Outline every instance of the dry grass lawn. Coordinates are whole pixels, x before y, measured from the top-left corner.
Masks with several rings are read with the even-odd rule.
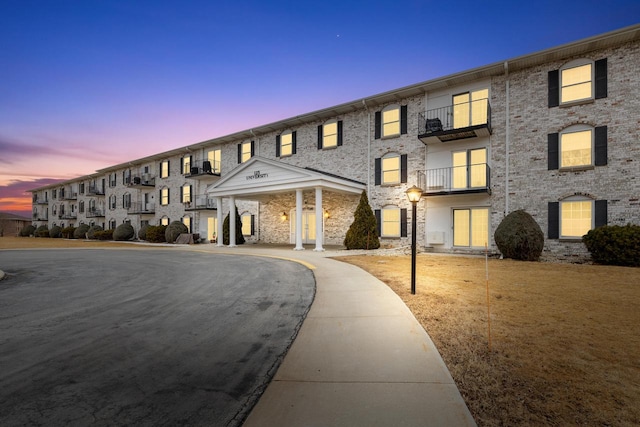
[[[417,260],[416,295],[410,295],[410,256],[353,256],[337,258],[361,267],[388,284],[405,302],[434,341],[479,426],[548,425],[565,426],[570,425],[625,426],[640,425],[640,269],[607,266],[537,263],[492,259],[488,261],[492,348],[488,351],[487,292],[484,258],[425,254],[419,254]]]
[[[78,239],[46,238],[24,237],[6,237],[0,237],[0,249],[26,249],[49,248],[104,248],[125,247],[130,248],[134,246],[132,243],[109,241],[105,241]]]

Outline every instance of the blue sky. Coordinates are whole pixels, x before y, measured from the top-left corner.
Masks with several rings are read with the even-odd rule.
[[[45,184],[47,179],[69,179],[115,164],[438,77],[530,53],[624,27],[640,22],[640,0],[503,2],[367,1],[259,1],[0,0],[0,211],[31,211],[23,191]]]

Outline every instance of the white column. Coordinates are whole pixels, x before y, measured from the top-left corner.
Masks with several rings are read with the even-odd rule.
[[[230,215],[229,228],[229,237],[230,235],[229,243],[229,247],[236,247],[236,216],[235,197],[231,196],[229,199],[230,206],[230,210],[229,217]]]
[[[304,250],[302,243],[302,222],[303,194],[302,189],[296,189],[296,226],[295,235],[296,245],[293,250]]]
[[[324,238],[323,219],[324,209],[323,211],[322,192],[322,187],[315,187],[315,200],[316,222],[316,243],[314,251],[324,251],[323,244]]]
[[[217,211],[217,225],[216,229],[217,239],[217,246],[223,246],[223,216],[222,197],[216,197]]]

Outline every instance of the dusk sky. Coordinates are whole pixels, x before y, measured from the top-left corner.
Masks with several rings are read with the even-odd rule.
[[[640,4],[639,0],[499,1],[296,1],[40,0],[0,0],[0,210],[31,216],[31,196],[26,191],[58,180],[73,178],[115,164],[235,132],[465,70],[520,56],[639,23]]]

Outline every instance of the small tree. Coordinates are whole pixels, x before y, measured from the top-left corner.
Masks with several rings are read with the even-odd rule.
[[[241,218],[238,212],[237,208],[235,209],[236,215],[236,222],[235,220],[236,230],[235,235],[236,245],[244,244],[245,240],[242,231],[242,225]],[[230,237],[230,216],[228,213],[223,222],[223,245],[229,245]]]
[[[369,204],[366,191],[363,191],[358,205],[354,214],[354,220],[348,230],[344,240],[344,244],[347,249],[378,249],[380,245],[377,229],[377,224],[375,216]]]

